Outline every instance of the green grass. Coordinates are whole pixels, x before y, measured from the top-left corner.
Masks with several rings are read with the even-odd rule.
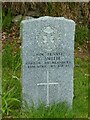
[[[80,66],[76,67],[75,66],[74,73],[74,100],[73,109],[74,117],[81,117],[83,118],[88,116],[88,67],[87,60],[78,58],[75,59],[75,64],[77,64]]]
[[[10,9],[9,8],[6,15],[6,11],[4,10],[1,11],[2,15],[2,29],[7,29],[5,28],[9,29],[11,27],[12,23],[12,18],[13,20],[12,14]]]
[[[20,108],[21,94],[21,89],[20,74],[20,63],[18,61],[19,61],[18,59],[20,59],[20,57],[18,58],[18,53],[17,56],[13,56],[12,53],[9,52],[12,50],[7,47],[7,49],[5,49],[3,59],[2,57],[3,63],[3,68],[2,72],[3,70],[2,79],[3,79],[2,84],[2,107],[3,105],[2,109],[3,115],[9,115],[13,113],[15,109],[19,109]],[[18,70],[19,68],[19,72],[18,74]],[[17,64],[15,62],[17,61]],[[10,60],[9,58],[10,56]]]
[[[68,110],[68,106],[64,103],[60,104],[59,102],[59,104],[55,104],[48,106],[50,107],[45,107],[45,105],[44,104],[40,104],[40,106],[39,107],[35,109],[34,107],[28,107],[28,106],[24,108],[26,109],[23,109],[21,113],[23,114],[19,117],[26,118],[62,118],[60,117],[65,118],[72,118],[72,112],[69,108]]]
[[[26,104],[25,108],[21,108],[21,102],[22,104],[21,95],[22,88],[21,85],[21,66],[20,49],[21,48],[17,47],[17,42],[13,40],[7,40],[7,42],[4,48],[3,47],[2,65],[3,69],[2,70],[3,73],[2,78],[2,111],[3,117],[13,117],[24,118],[22,117],[29,118],[84,118],[88,116],[88,71],[87,58],[82,59],[80,58],[75,58],[74,77],[74,91],[73,108],[72,110],[68,109],[68,107],[65,103],[59,104],[54,104],[46,108],[44,105],[45,104],[40,104],[39,108],[37,109],[34,108],[34,106],[30,107]],[[76,47],[81,44],[82,48],[88,39],[88,32],[90,32],[87,27],[88,26],[84,26],[76,25],[75,42],[75,47]],[[4,10],[2,10],[2,29],[8,31],[12,26],[12,21],[13,17],[11,12],[9,8],[6,15]],[[51,3],[47,3],[47,6],[48,14],[51,14],[53,9],[52,8]],[[19,27],[19,22],[18,25]],[[0,13],[1,15],[1,11]]]
[[[89,36],[89,32],[90,32],[87,26],[82,26],[84,25],[80,26],[82,25],[76,25],[75,36],[75,48],[77,45],[77,43],[82,46],[87,42],[85,41],[88,41],[89,40],[90,42],[89,38],[88,40]]]
[[[37,110],[33,107],[29,107],[27,104],[24,109],[23,107],[21,110],[21,63],[20,52],[20,48],[16,48],[18,49],[15,51],[13,51],[13,49],[16,45],[16,43],[11,44],[11,42],[7,42],[7,43],[3,49],[3,54],[2,58],[3,62],[3,67],[2,72],[3,70],[2,83],[2,109],[3,117],[9,117],[7,116],[18,118],[86,118],[88,114],[88,77],[87,79],[88,74],[88,70],[87,59],[75,58],[74,78],[74,93],[73,108],[72,110],[68,109],[68,107],[66,104],[62,103],[63,104],[58,104],[52,105],[46,108],[42,103]]]

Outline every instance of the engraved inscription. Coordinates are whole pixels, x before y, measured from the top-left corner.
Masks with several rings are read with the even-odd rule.
[[[28,68],[44,68],[48,67],[55,68],[64,67],[68,67],[72,66],[72,64],[68,59],[64,60],[60,59],[63,57],[63,53],[57,53],[59,52],[54,53],[56,52],[52,53],[51,52],[47,53],[36,53],[33,58],[35,58],[31,60],[27,62],[26,61],[26,66],[27,64]]]

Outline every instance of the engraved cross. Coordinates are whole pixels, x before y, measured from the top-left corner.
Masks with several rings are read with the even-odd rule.
[[[57,81],[56,83],[50,83],[49,80],[49,72],[47,70],[47,83],[38,83],[37,86],[46,85],[47,87],[47,107],[49,104],[49,85],[58,85]]]

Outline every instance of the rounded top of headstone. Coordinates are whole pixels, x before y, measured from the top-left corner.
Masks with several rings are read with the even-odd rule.
[[[72,22],[75,23],[73,20],[62,17],[58,17],[46,16],[42,16],[44,17],[35,18],[23,20],[22,23],[24,23],[32,21],[45,20],[50,20],[52,19],[57,20],[63,20],[68,22]]]

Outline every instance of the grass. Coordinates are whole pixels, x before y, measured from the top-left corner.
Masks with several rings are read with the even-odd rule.
[[[89,36],[89,32],[90,32],[87,26],[76,25],[75,37],[75,41],[76,45],[77,43],[83,46],[83,44],[87,41],[88,41]]]
[[[12,14],[10,9],[9,8],[6,15],[4,10],[0,11],[2,12],[2,28],[4,29],[8,28],[7,29],[11,27],[12,23],[12,18],[13,20]]]
[[[88,117],[88,67],[87,60],[78,58],[75,59],[75,64],[77,64],[80,66],[76,67],[75,66],[74,73],[74,102],[73,107],[74,117],[81,117],[83,118]]]
[[[2,83],[2,109],[3,117],[25,118],[86,118],[88,115],[88,70],[87,59],[75,58],[74,77],[74,93],[73,108],[72,110],[68,109],[68,107],[66,104],[62,103],[63,104],[58,104],[52,105],[46,108],[42,103],[37,110],[33,107],[29,107],[27,104],[24,109],[23,107],[21,110],[21,64],[20,51],[20,47],[17,47],[16,51],[13,51],[14,47],[16,47],[16,42],[13,42],[13,45],[9,40],[3,49],[3,54],[2,58],[3,62],[3,67],[2,72],[3,70]]]
[[[40,104],[40,106],[36,109],[33,107],[28,107],[30,108],[26,107],[26,108],[22,110],[22,115],[19,117],[26,118],[61,118],[59,117],[66,118],[70,118],[71,117],[72,119],[72,114],[71,110],[69,110],[67,105],[64,103],[60,104],[55,104],[48,106],[50,107],[45,107],[45,105],[44,104]]]
[[[25,103],[25,108],[21,108],[21,102],[22,104],[21,95],[22,88],[21,83],[21,60],[20,53],[21,49],[19,44],[18,46],[17,40],[7,39],[7,40],[3,48],[2,59],[2,68],[3,66],[2,73],[3,71],[2,78],[2,111],[3,117],[10,118],[10,117],[17,118],[87,118],[88,116],[88,66],[87,62],[88,60],[87,56],[86,58],[75,57],[74,77],[74,94],[73,105],[73,109],[68,109],[68,107],[65,103],[55,104],[52,105],[46,108],[44,104],[40,104],[40,106],[36,109],[35,110],[34,106],[30,107],[26,104]],[[80,44],[82,48],[88,39],[88,28],[83,26],[76,26],[75,43],[75,47],[79,46],[77,45]],[[11,13],[9,10],[7,15],[6,17],[3,11],[2,15],[3,13],[3,25],[2,23],[3,30],[11,27],[12,23],[12,18]],[[48,12],[51,13],[50,9],[51,5],[52,4],[48,4]]]

